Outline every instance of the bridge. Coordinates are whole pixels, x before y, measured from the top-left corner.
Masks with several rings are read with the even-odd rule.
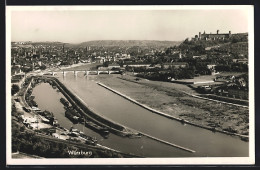
[[[77,74],[81,72],[82,74],[83,72],[85,76],[90,75],[108,74],[113,74],[120,73],[119,71],[115,70],[65,70],[61,71],[54,71],[50,72],[53,76],[57,74],[58,73],[62,73],[64,77],[65,76],[66,76],[67,73],[74,73],[74,77],[75,76],[79,75]]]

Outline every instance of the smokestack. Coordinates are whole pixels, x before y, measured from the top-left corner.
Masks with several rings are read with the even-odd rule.
[[[217,34],[219,34],[219,30],[217,30]]]

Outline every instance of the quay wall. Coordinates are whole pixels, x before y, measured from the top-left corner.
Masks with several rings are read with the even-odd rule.
[[[194,123],[177,117],[169,115],[160,111],[153,109],[145,105],[140,103],[133,99],[111,88],[101,83],[96,83],[99,85],[105,88],[122,97],[144,108],[154,113],[161,115],[165,117],[179,121],[182,123],[188,124],[191,125],[205,129],[210,130],[214,132],[218,132],[223,133],[228,135],[232,135],[247,139],[250,137],[247,135],[243,135],[226,131],[220,130],[210,127],[204,126],[197,124]]]
[[[30,88],[31,88],[33,80],[34,80],[34,77],[31,77],[30,81],[27,86],[23,93],[23,96],[22,97],[24,101],[25,106],[28,108],[30,107],[26,101],[25,97],[29,89]]]

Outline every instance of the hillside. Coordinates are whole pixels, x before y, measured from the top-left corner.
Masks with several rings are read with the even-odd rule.
[[[231,38],[221,39],[212,39],[204,40],[206,39],[196,40],[189,40],[187,39],[178,46],[182,51],[186,51],[186,53],[199,55],[201,54],[205,54],[207,50],[208,51],[214,52],[213,51],[223,54],[232,54],[246,56],[248,52],[248,34],[246,33],[240,33],[238,34],[232,34]]]
[[[178,45],[182,42],[178,41],[165,41],[147,40],[99,40],[95,41],[91,41],[85,42],[75,45],[76,46],[82,47],[91,46],[99,46],[110,47],[114,46],[125,47],[131,47],[135,46],[144,47],[168,47]]]

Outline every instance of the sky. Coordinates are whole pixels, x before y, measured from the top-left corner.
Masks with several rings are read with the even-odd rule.
[[[207,10],[206,8],[202,10],[191,9],[187,10],[166,9],[168,10],[50,10],[32,10],[15,10],[11,11],[11,41],[58,41],[68,43],[77,43],[94,40],[158,40],[181,41],[189,37],[194,37],[198,32],[215,33],[218,29],[220,33],[228,33],[229,30],[233,33],[237,33],[248,32],[248,10],[244,9],[213,9]]]

